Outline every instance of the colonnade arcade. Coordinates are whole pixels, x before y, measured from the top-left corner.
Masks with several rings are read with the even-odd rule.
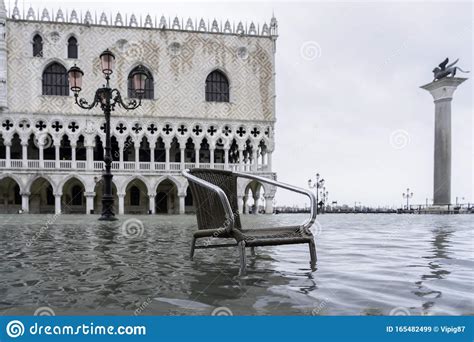
[[[101,178],[96,175],[31,175],[6,173],[0,176],[0,213],[16,213],[20,211],[29,213],[84,214],[100,213],[102,196],[102,185]],[[181,214],[193,211],[193,199],[186,180],[181,176],[119,176],[114,176],[113,189],[113,195],[115,199],[115,212],[119,214]],[[239,199],[239,212],[244,213],[273,213],[272,203],[275,190],[256,181],[244,181],[239,187],[238,195]]]

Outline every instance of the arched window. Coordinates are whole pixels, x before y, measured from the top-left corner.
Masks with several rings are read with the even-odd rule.
[[[144,99],[154,99],[154,87],[153,76],[151,72],[146,68],[142,66],[147,75],[147,79],[145,82],[145,92],[142,97]],[[135,98],[135,92],[132,79],[132,74],[138,67],[137,65],[137,67],[133,69],[130,73],[128,77],[128,97],[131,98]]]
[[[130,205],[133,206],[139,206],[140,204],[140,191],[137,186],[133,186],[130,190]]]
[[[229,83],[227,78],[224,73],[218,70],[215,70],[208,75],[206,79],[205,92],[206,101],[219,102],[229,102]]]
[[[74,37],[70,37],[68,41],[68,58],[77,59],[78,57],[78,52],[77,39]]]
[[[45,68],[42,79],[42,89],[43,95],[53,95],[68,96],[69,92],[68,77],[66,68],[62,65],[58,63],[54,62]]]
[[[43,57],[43,42],[42,37],[38,34],[36,34],[33,38],[33,46],[32,44],[33,50],[33,57]]]
[[[71,193],[72,201],[72,205],[82,205],[82,201],[83,193],[82,188],[80,185],[76,185],[72,187]]]

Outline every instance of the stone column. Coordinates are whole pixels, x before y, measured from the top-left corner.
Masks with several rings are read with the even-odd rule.
[[[150,150],[150,168],[151,170],[155,170],[155,152],[156,142],[152,141],[153,142],[149,142]]]
[[[265,200],[265,213],[268,214],[273,214],[273,196],[264,196]]]
[[[28,148],[28,141],[23,141],[21,142],[22,148],[22,162],[23,168],[28,168],[28,158],[27,154]]]
[[[55,163],[56,169],[60,169],[60,145],[56,144],[54,145],[55,147]]]
[[[243,149],[239,148],[238,150],[239,154],[239,171],[243,172],[244,170],[244,160]]]
[[[95,192],[84,192],[84,195],[86,199],[86,214],[89,215],[94,209],[94,204]]]
[[[61,198],[62,194],[54,194],[55,198],[55,214],[57,215],[61,214]]]
[[[259,194],[253,196],[254,203],[254,207],[252,213],[253,214],[258,214],[259,204],[259,198],[260,198]]]
[[[155,194],[150,194],[148,195],[149,199],[149,211],[152,213],[150,214],[155,214]]]
[[[240,214],[243,214],[244,206],[244,196],[237,196],[238,204],[238,210]]]
[[[138,170],[139,170],[139,147],[135,146],[135,169]]]
[[[209,149],[210,153],[210,168],[213,169],[214,167],[214,156],[215,148],[211,148]]]
[[[28,213],[29,211],[29,199],[30,193],[21,193],[22,201],[22,209],[24,213]]]
[[[119,169],[122,170],[124,169],[124,144],[121,142],[119,142]]]
[[[229,167],[229,148],[224,148],[224,167],[227,171]]]
[[[185,169],[185,148],[181,148],[180,151],[180,169],[183,170]]]
[[[434,161],[433,205],[447,205],[451,203],[451,104],[454,92],[460,84],[466,80],[466,78],[447,77],[440,80],[432,82],[421,87],[429,92],[433,97],[435,105]]]
[[[71,154],[72,168],[75,169],[76,169],[76,149],[77,145],[75,144],[71,144]]]
[[[125,194],[117,194],[118,198],[118,203],[119,215],[124,215],[124,200]]]
[[[180,195],[179,198],[179,214],[185,214],[185,195]]]
[[[40,168],[44,168],[44,144],[41,142],[38,143],[39,157],[39,166]]]
[[[165,170],[170,170],[170,153],[171,143],[170,141],[166,141],[165,144]]]
[[[267,170],[265,171],[271,172],[272,170],[272,152],[270,151],[268,151],[267,156]]]
[[[86,145],[86,166],[87,170],[93,170],[94,166],[93,167],[94,161],[94,155],[93,146],[88,145],[87,147]]]
[[[6,152],[6,168],[10,168],[11,166],[11,140],[7,141],[8,140],[4,139],[4,143]]]
[[[201,148],[197,147],[195,149],[195,167],[198,168],[199,168],[200,162],[200,149]]]
[[[253,153],[253,160],[252,160],[253,162],[252,169],[254,172],[258,171],[258,149],[254,148]]]

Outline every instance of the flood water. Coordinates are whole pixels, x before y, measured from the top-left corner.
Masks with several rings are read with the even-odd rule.
[[[248,256],[248,273],[246,277],[237,277],[239,266],[237,248],[227,248],[197,250],[193,262],[188,258],[191,236],[197,227],[194,215],[176,216],[125,216],[112,223],[100,223],[96,216],[62,215],[0,215],[0,315],[32,315],[38,308],[47,307],[57,315],[207,315],[212,313],[242,315],[384,315],[391,314],[432,315],[457,315],[474,314],[474,286],[473,215],[332,215],[320,215],[314,228],[318,255],[317,271],[310,272],[308,245],[281,246],[257,248],[257,257]],[[248,226],[280,226],[302,221],[306,215],[245,215],[242,222]],[[129,219],[142,221],[143,225],[124,230],[123,222]]]

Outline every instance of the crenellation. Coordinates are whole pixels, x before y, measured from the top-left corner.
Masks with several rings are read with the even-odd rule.
[[[125,25],[132,27],[180,30],[209,32],[214,33],[265,36],[270,36],[277,35],[277,23],[275,17],[271,18],[270,29],[265,22],[261,27],[252,22],[249,26],[239,22],[237,26],[233,25],[227,19],[224,25],[218,23],[216,19],[206,24],[204,18],[194,20],[189,17],[186,21],[186,25],[184,25],[185,20],[176,17],[171,20],[162,15],[159,22],[153,22],[151,15],[147,13],[144,22],[141,16],[139,22],[135,14],[131,14],[129,22],[125,17]],[[21,15],[19,8],[15,4],[11,16],[12,20],[40,21],[51,22],[79,24],[90,26],[90,25],[111,26],[121,27],[124,26],[124,21],[120,12],[115,13],[115,20],[113,20],[114,16],[110,13],[110,19],[104,12],[98,18],[96,13],[92,16],[91,12],[87,10],[84,16],[78,16],[77,11],[73,9],[70,16],[64,16],[63,10],[59,9],[54,17],[53,9],[50,13],[46,8],[42,10],[40,18],[40,10],[36,13],[32,7],[29,8],[26,15]]]

